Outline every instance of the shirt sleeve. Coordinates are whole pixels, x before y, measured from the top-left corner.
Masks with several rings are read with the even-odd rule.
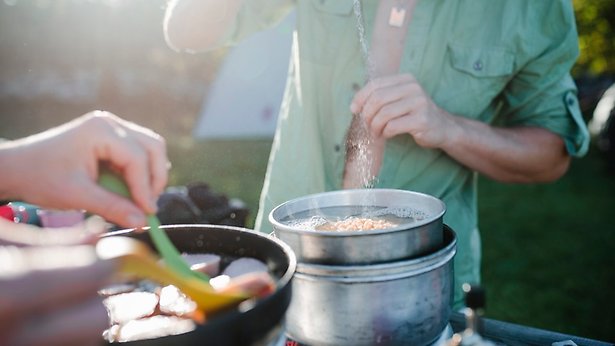
[[[530,51],[528,58],[517,60],[523,65],[508,84],[503,94],[505,106],[503,111],[504,123],[509,126],[535,126],[547,129],[559,135],[564,139],[567,151],[571,156],[578,157],[585,155],[588,149],[590,137],[586,124],[581,113],[577,95],[577,89],[569,71],[579,55],[578,38],[571,1],[552,1],[549,7],[544,7],[545,12],[537,11],[535,15],[543,17],[533,21],[536,27],[524,31],[526,45],[531,41],[531,47],[525,47],[520,51]]]
[[[292,9],[295,1],[291,0],[245,0],[235,21],[228,32],[223,42],[226,45],[232,45],[237,43],[246,37],[255,32],[261,31],[273,26],[282,20]]]

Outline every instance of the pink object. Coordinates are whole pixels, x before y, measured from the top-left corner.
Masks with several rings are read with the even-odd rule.
[[[51,228],[68,227],[74,226],[84,221],[85,216],[83,211],[79,210],[51,210],[39,209],[37,212],[43,227]]]
[[[4,206],[0,206],[0,217],[4,218],[11,221],[14,221],[14,212],[12,208],[8,205],[2,205]]]
[[[218,275],[220,270],[220,263],[221,259],[220,256],[213,254],[191,254],[183,253],[182,256],[184,259],[190,266],[192,270],[201,272],[211,277]]]

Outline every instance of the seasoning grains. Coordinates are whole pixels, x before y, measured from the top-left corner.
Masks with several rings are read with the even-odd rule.
[[[323,231],[355,231],[378,230],[386,229],[396,227],[398,224],[383,219],[379,219],[356,217],[350,217],[346,219],[339,221],[329,221],[325,223],[315,227],[316,230]]]

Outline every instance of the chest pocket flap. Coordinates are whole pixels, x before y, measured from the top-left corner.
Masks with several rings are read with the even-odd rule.
[[[487,48],[475,48],[450,44],[449,43],[448,48],[450,53],[452,66],[456,69],[472,75],[476,77],[498,77],[512,74],[514,70],[514,56],[511,52],[504,49],[491,47]]]
[[[353,0],[312,0],[313,6],[318,10],[326,13],[340,15],[348,15],[353,9]]]

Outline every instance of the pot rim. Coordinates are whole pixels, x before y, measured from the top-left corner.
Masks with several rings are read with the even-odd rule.
[[[334,265],[307,263],[298,263],[295,277],[327,277],[327,280],[345,282],[368,281],[383,281],[402,278],[412,275],[418,275],[438,268],[449,263],[456,254],[457,250],[457,237],[455,232],[448,226],[444,225],[443,233],[444,233],[445,242],[441,248],[427,255],[420,257],[397,261],[364,265]],[[376,278],[372,277],[377,274]]]
[[[419,192],[401,189],[383,188],[366,189],[353,189],[335,190],[313,194],[292,199],[277,206],[269,213],[269,221],[274,228],[274,232],[283,231],[317,237],[347,237],[351,236],[356,237],[379,235],[386,233],[393,233],[411,230],[432,223],[437,220],[442,218],[446,211],[446,204],[440,199],[431,195]],[[273,215],[289,205],[300,203],[309,200],[317,199],[321,197],[338,193],[342,194],[363,193],[368,193],[369,190],[378,193],[396,193],[411,194],[420,198],[425,198],[440,205],[440,211],[421,220],[399,225],[398,226],[384,229],[360,231],[361,230],[341,231],[331,231],[309,230],[289,226],[277,220]],[[339,204],[330,206],[341,206]],[[323,207],[329,207],[328,205]]]
[[[173,224],[171,225],[162,225],[159,227],[163,230],[182,229],[225,229],[249,234],[266,239],[273,242],[282,249],[286,256],[288,256],[288,267],[284,274],[276,281],[277,287],[281,283],[287,284],[292,278],[297,268],[297,260],[295,252],[286,243],[275,237],[275,235],[236,226],[207,224]],[[119,236],[129,234],[134,234],[139,231],[135,229],[124,229],[106,233],[104,236]],[[141,229],[145,232],[150,228],[148,227],[144,227]]]

